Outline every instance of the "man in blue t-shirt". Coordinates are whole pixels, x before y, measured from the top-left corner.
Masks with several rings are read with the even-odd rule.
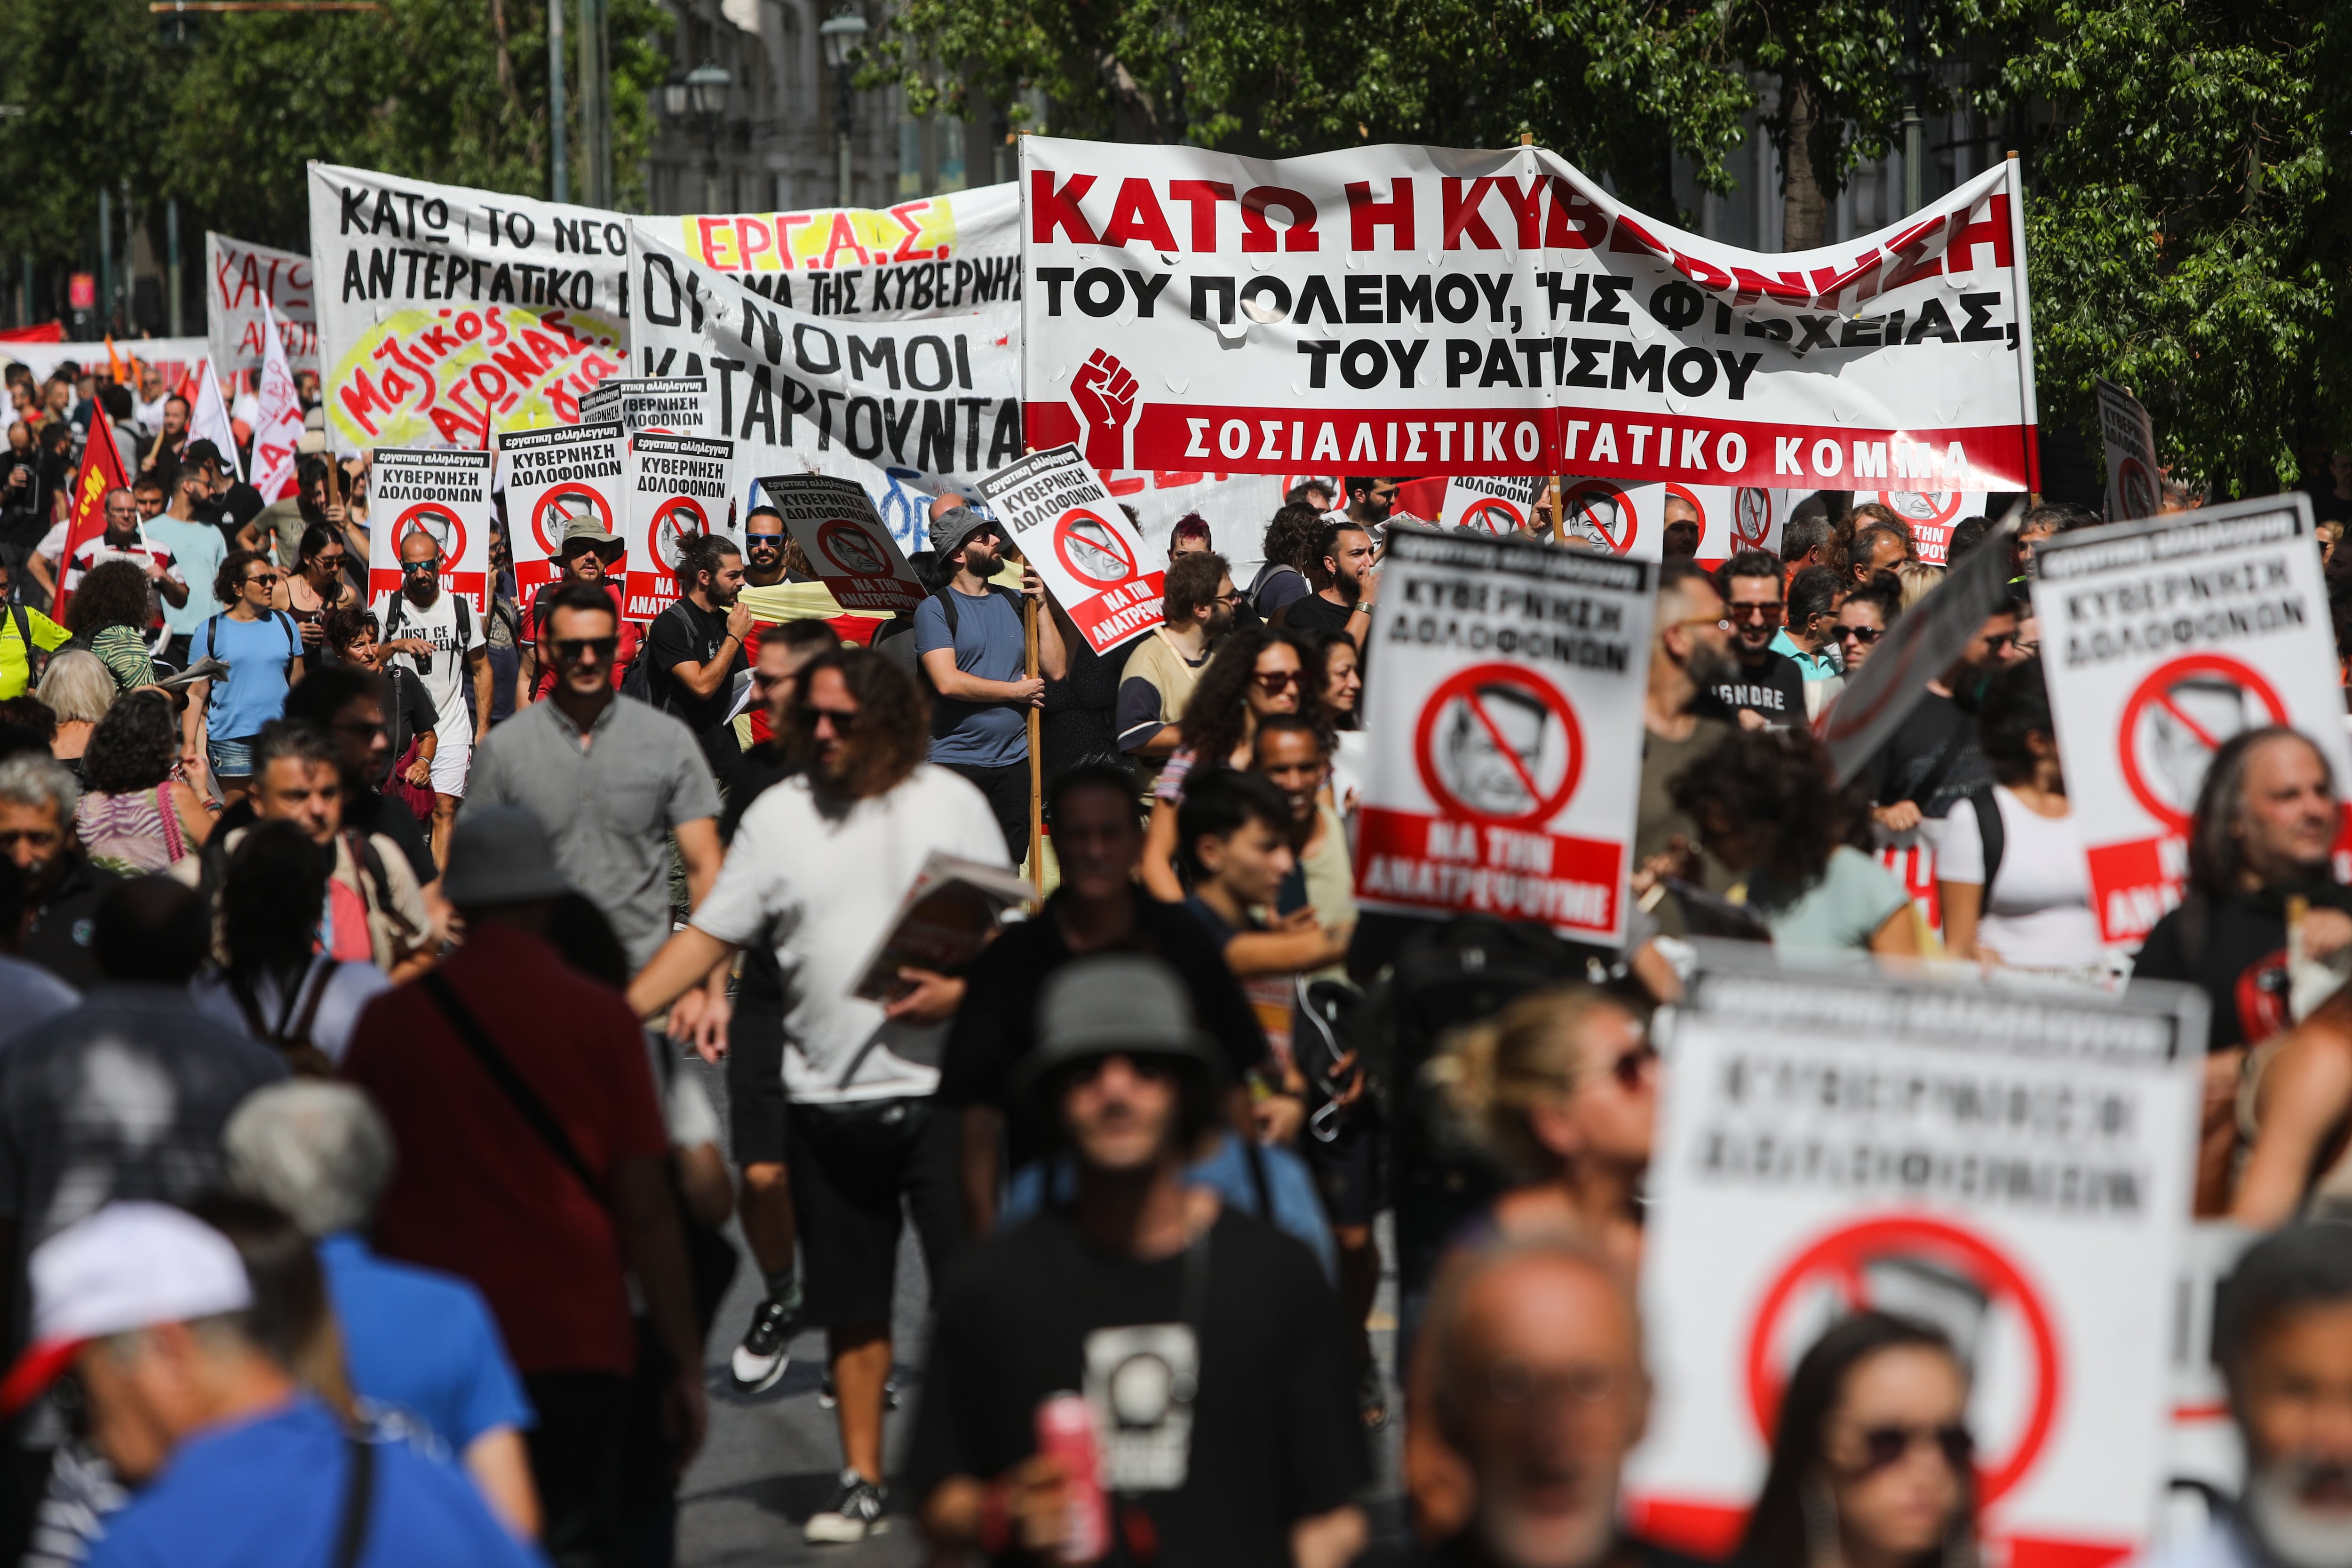
[[[937,695],[929,759],[961,774],[982,790],[1003,832],[1009,857],[1017,867],[1027,851],[1030,795],[1026,710],[1041,705],[1045,683],[1066,676],[1068,659],[1056,618],[1044,605],[1043,582],[1024,563],[1021,595],[990,584],[1006,559],[1006,539],[999,525],[961,504],[942,510],[930,522],[934,558],[953,575],[916,609],[916,648],[924,672]],[[1022,594],[1037,600],[1041,679],[1027,676]]]

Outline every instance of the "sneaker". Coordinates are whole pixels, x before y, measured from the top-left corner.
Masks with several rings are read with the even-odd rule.
[[[811,1543],[854,1543],[887,1531],[890,1524],[887,1516],[887,1496],[886,1488],[864,1479],[854,1468],[843,1470],[835,1495],[824,1509],[811,1516],[804,1528],[804,1540]]]
[[[829,1410],[835,1408],[837,1400],[833,1376],[829,1363],[821,1373],[818,1394],[818,1405],[821,1409]]]
[[[740,1393],[757,1394],[772,1388],[782,1379],[789,1364],[788,1345],[798,1326],[799,1312],[772,1299],[763,1299],[756,1308],[743,1339],[734,1350],[730,1362],[732,1385]]]

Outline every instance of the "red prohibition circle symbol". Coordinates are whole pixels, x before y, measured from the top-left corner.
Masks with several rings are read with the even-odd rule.
[[[586,485],[565,481],[551,487],[535,504],[532,516],[532,531],[545,555],[551,559],[560,557],[564,529],[570,522],[584,518],[595,521],[601,531],[613,532],[610,505],[601,492]]]
[[[1612,552],[1621,555],[1630,553],[1639,531],[1639,521],[1631,498],[1622,487],[1604,479],[1583,479],[1566,485],[1562,499],[1562,513],[1566,529],[1589,535]]]
[[[1498,498],[1486,498],[1474,503],[1462,513],[1462,522],[1465,526],[1497,536],[1522,531],[1526,522],[1525,513],[1511,502]]]
[[[1912,523],[1934,526],[1947,524],[1958,515],[1963,501],[1963,492],[1955,490],[1930,492],[1878,492],[1880,503]]]
[[[1131,550],[1119,531],[1093,511],[1079,507],[1065,512],[1055,525],[1054,538],[1055,551],[1065,567],[1082,581],[1093,586],[1107,589],[1118,586],[1137,576],[1137,568]]]
[[[648,524],[648,545],[662,570],[675,575],[679,547],[688,537],[709,532],[709,523],[700,503],[694,497],[677,496],[664,501],[655,511]]]
[[[1969,1230],[1924,1215],[1903,1214],[1866,1219],[1843,1226],[1815,1240],[1785,1266],[1759,1304],[1747,1349],[1746,1366],[1751,1415],[1766,1444],[1773,1441],[1784,1381],[1775,1352],[1780,1321],[1804,1286],[1818,1285],[1837,1293],[1848,1312],[1873,1306],[1868,1271],[1873,1265],[1890,1262],[1913,1264],[1948,1280],[1956,1279],[1987,1302],[2006,1301],[2021,1318],[2033,1361],[2033,1390],[2026,1421],[2011,1452],[1993,1468],[1979,1469],[1979,1506],[1988,1506],[2014,1487],[2030,1470],[2047,1443],[2057,1413],[2063,1373],[2055,1328],[2035,1288],[2010,1259]]]
[[[1739,549],[1759,549],[1765,547],[1770,533],[1772,516],[1769,494],[1765,489],[1744,487],[1735,490],[1729,527],[1734,546]]]
[[[1694,514],[1703,542],[1707,529],[1707,512],[1705,505],[1694,490],[1679,483],[1669,482],[1664,485],[1665,495],[1680,500],[1689,506]]]
[[[1496,826],[1539,827],[1557,815],[1575,794],[1586,753],[1575,710],[1562,693],[1538,675],[1518,665],[1488,662],[1458,670],[1433,689],[1418,718],[1414,754],[1421,779],[1432,800],[1450,815]]]
[[[434,541],[440,553],[441,571],[456,571],[465,557],[468,534],[461,519],[446,505],[436,502],[420,502],[401,512],[395,521],[391,542],[395,561],[404,539],[412,532],[422,531]]]
[[[2120,760],[2126,784],[2145,810],[2170,831],[2186,834],[2191,826],[2195,803],[2210,754],[2241,730],[2290,722],[2286,705],[2264,677],[2245,663],[2227,656],[2208,653],[2187,656],[2163,664],[2146,677],[2126,702],[2119,728]]]
[[[2158,510],[2159,496],[2158,487],[2147,467],[2137,457],[2126,457],[2117,461],[2116,488],[2119,500],[2124,510],[2122,517],[2109,521],[2121,521],[2154,516]]]
[[[849,575],[866,577],[892,577],[897,575],[891,560],[876,545],[864,528],[852,521],[836,519],[821,523],[815,538],[821,553],[833,564]]]

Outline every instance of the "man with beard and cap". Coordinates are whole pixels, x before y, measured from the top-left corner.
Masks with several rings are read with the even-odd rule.
[[[1178,721],[1220,637],[1230,627],[1238,600],[1225,559],[1213,552],[1191,552],[1171,558],[1163,584],[1163,622],[1132,647],[1120,676],[1116,719],[1119,746],[1134,763],[1142,801],[1150,801],[1153,783],[1180,742]]]
[[[982,790],[995,816],[1011,861],[1017,866],[1026,852],[1030,797],[1026,710],[1042,705],[1046,681],[1064,679],[1070,665],[1056,617],[1047,611],[1037,616],[1042,679],[1027,676],[1022,595],[1044,604],[1043,582],[1024,564],[1020,595],[991,584],[1006,561],[1006,536],[999,525],[966,506],[955,506],[934,516],[929,531],[936,562],[952,574],[916,610],[914,636],[921,669],[940,700],[934,704],[929,760],[961,775]]]
[[[1006,867],[1004,842],[985,796],[950,769],[925,762],[924,694],[893,660],[862,648],[825,652],[803,668],[785,742],[807,770],[766,790],[745,810],[715,888],[629,985],[629,1000],[642,1017],[660,1012],[753,941],[771,944],[787,998],[782,1071],[789,1104],[785,1153],[801,1254],[805,1321],[826,1329],[845,1464],[835,1496],[805,1526],[811,1542],[856,1542],[887,1527],[881,1439],[903,1202],[914,1217],[931,1280],[942,1279],[966,1232],[958,1181],[958,1121],[934,1108],[944,1026],[964,997],[963,979],[901,970],[902,994],[886,1004],[853,994],[853,977],[897,922],[907,890],[935,852]]]
[[[2352,1561],[2352,1224],[2326,1222],[2296,1225],[2263,1238],[2243,1255],[2219,1296],[2214,1344],[2246,1457],[2246,1480],[2238,1499],[2220,1510],[2202,1531],[2172,1540],[2132,1568],[2339,1568]]]
[[[530,702],[550,697],[564,673],[560,660],[539,655],[540,640],[544,637],[554,595],[565,585],[576,583],[600,586],[611,599],[616,619],[624,614],[623,589],[613,570],[625,552],[625,542],[592,516],[572,518],[566,525],[560,544],[561,574],[535,590],[522,621],[519,641],[521,650],[520,683]],[[621,619],[615,654],[611,662],[611,681],[617,689],[636,655],[640,631],[636,624]]]
[[[1715,580],[1693,562],[1676,560],[1662,564],[1643,711],[1644,730],[1635,844],[1635,865],[1648,881],[1665,872],[1719,889],[1732,880],[1718,864],[1702,857],[1698,826],[1674,805],[1667,784],[1732,733],[1730,723],[1699,710],[1703,692],[1728,677],[1735,666],[1730,651],[1732,626]],[[1671,905],[1659,905],[1662,920],[1675,921]]]

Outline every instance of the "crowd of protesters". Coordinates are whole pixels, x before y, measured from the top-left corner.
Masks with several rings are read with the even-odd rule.
[[[1670,520],[1645,694],[1631,940],[1603,952],[1534,930],[1360,912],[1350,862],[1385,533],[1405,520],[1393,477],[1301,484],[1268,521],[1185,517],[1169,538],[1162,625],[1107,658],[1091,651],[982,508],[939,497],[918,563],[932,592],[892,625],[761,616],[756,595],[809,574],[772,510],[681,552],[675,600],[643,626],[623,618],[616,535],[575,521],[543,585],[518,593],[500,530],[485,600],[457,595],[430,536],[402,540],[398,587],[367,591],[367,464],[306,451],[294,494],[265,501],[159,389],[81,385],[11,381],[18,413],[0,530],[0,1245],[10,1268],[0,1552],[35,1562],[667,1564],[676,1550],[677,1476],[703,1442],[713,1332],[736,1395],[777,1397],[799,1333],[820,1329],[839,1475],[803,1529],[821,1547],[918,1528],[944,1560],[1590,1568],[1675,1559],[1624,1528],[1618,1487],[1652,1398],[1633,1293],[1663,1063],[1648,1035],[1696,936],[1747,938],[1812,963],[1922,957],[2111,990],[2130,977],[2185,980],[2213,1000],[2197,1208],[2275,1231],[2238,1264],[2215,1334],[2250,1462],[2244,1494],[2183,1557],[2329,1568],[2352,1526],[2345,1427],[2307,1413],[2352,1352],[2352,1234],[2304,1212],[2352,1200],[2352,1005],[2292,1005],[2290,966],[2352,952],[2352,897],[2334,876],[2339,784],[2307,738],[2252,729],[2217,752],[2197,808],[2187,900],[2133,954],[2099,940],[2025,592],[2034,544],[2095,517],[2041,505],[2012,536],[1969,519],[1928,564],[1911,524],[1877,505],[1790,518],[1779,545],[1701,567],[1695,519]],[[1969,1347],[1923,1321],[1867,1309],[1842,1319],[1792,1364],[1739,1557],[1761,1568],[1964,1568],[1977,1551]],[[2012,591],[1889,741],[1841,788],[1809,725],[1973,550],[2004,551]],[[934,856],[1014,870],[1052,890],[962,969],[859,978]],[[119,426],[138,474],[73,550],[62,531],[72,456],[96,417]],[[887,1445],[907,1222],[926,1264],[929,1331],[901,1443]],[[1402,1419],[1402,1528],[1372,1511],[1377,1431]],[[1396,1371],[1375,1352],[1376,1295],[1391,1264],[1399,1281]],[[744,1256],[758,1289],[748,1324],[715,1321]],[[1034,710],[1045,836],[1029,824]]]

